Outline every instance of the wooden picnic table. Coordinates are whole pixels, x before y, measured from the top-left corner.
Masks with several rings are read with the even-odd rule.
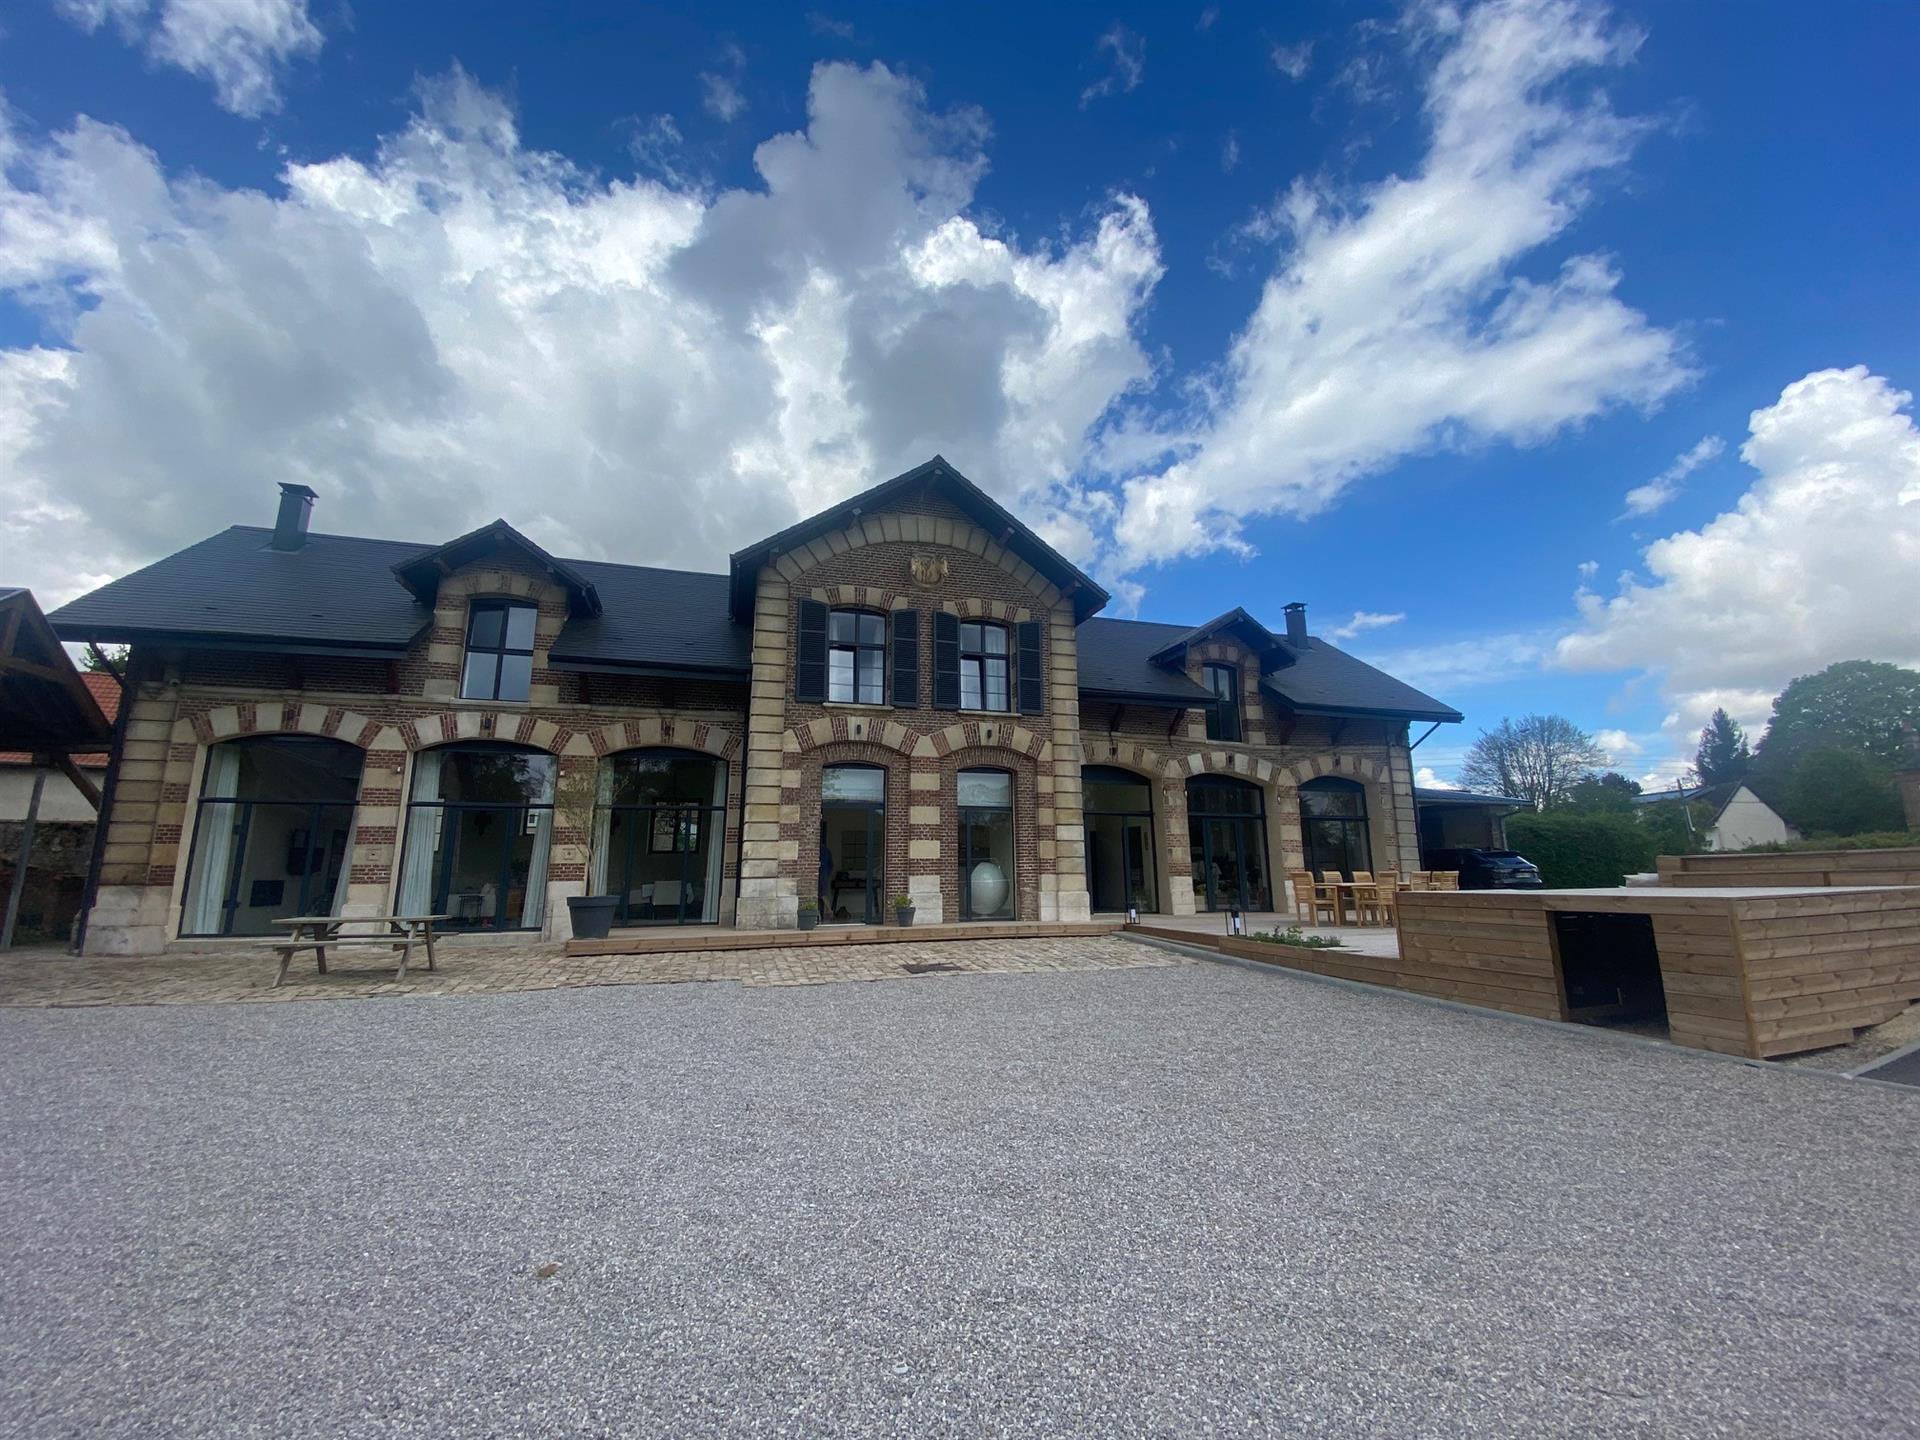
[[[276,946],[281,962],[273,985],[277,988],[283,982],[295,953],[307,949],[314,950],[319,973],[326,974],[328,947],[377,946],[400,952],[394,980],[404,979],[414,944],[424,943],[429,971],[436,970],[433,925],[451,918],[442,914],[418,916],[398,915],[340,915],[304,916],[273,920],[273,924],[288,930],[287,939]],[[354,932],[346,927],[364,927]]]

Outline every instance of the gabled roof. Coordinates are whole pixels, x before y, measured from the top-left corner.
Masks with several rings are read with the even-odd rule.
[[[100,671],[80,670],[80,678],[100,709],[110,729],[117,717],[122,694],[120,683],[113,675]],[[101,750],[74,753],[71,757],[78,766],[89,768],[103,768],[108,762],[108,751]],[[24,766],[32,763],[33,753],[29,751],[0,751],[0,765]]]
[[[96,749],[110,738],[111,725],[99,702],[58,639],[29,591],[20,587],[0,590],[0,747],[35,753],[71,753]]]
[[[563,587],[568,594],[570,613],[576,616],[598,616],[602,605],[595,587],[574,565],[555,559],[503,519],[499,519],[433,549],[411,556],[393,565],[394,574],[421,603],[432,606],[442,576],[476,560],[501,551],[526,559]]]
[[[1076,621],[1084,620],[1106,605],[1109,594],[975,484],[952,467],[941,455],[734,553],[730,558],[732,615],[737,623],[750,624],[759,570],[779,554],[846,527],[863,513],[881,509],[930,487],[960,509],[992,537],[1070,597]]]
[[[1308,713],[1374,716],[1396,719],[1458,721],[1464,717],[1458,711],[1351,656],[1317,636],[1303,649],[1275,636],[1273,656],[1279,666],[1262,677],[1261,686],[1287,707]],[[1094,619],[1079,625],[1080,689],[1112,698],[1187,707],[1212,703],[1214,696],[1157,656],[1174,653],[1193,636],[1218,632],[1215,627],[1234,618],[1230,615],[1201,627],[1126,620]]]
[[[1286,655],[1286,648],[1275,634],[1251,616],[1243,607],[1236,608],[1198,627],[1193,628],[1161,648],[1150,657],[1157,665],[1177,664],[1186,651],[1217,634],[1229,634],[1238,639],[1257,655],[1263,658]]]

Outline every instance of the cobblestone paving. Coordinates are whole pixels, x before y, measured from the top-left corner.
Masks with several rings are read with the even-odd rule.
[[[0,1006],[29,1007],[196,1004],[366,998],[393,995],[469,995],[594,986],[733,981],[749,986],[780,986],[937,977],[953,973],[1038,973],[1176,966],[1194,963],[1179,954],[1111,937],[956,941],[615,956],[567,956],[559,944],[498,945],[443,941],[437,945],[439,968],[429,973],[418,950],[404,982],[392,981],[393,963],[380,950],[350,949],[330,958],[328,975],[317,974],[311,954],[297,958],[284,986],[272,988],[278,958],[269,948],[231,948],[143,957],[73,957],[48,949],[0,958]],[[939,967],[920,973],[908,966]]]

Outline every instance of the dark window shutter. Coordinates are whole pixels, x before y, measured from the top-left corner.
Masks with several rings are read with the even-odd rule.
[[[937,610],[933,615],[934,663],[933,704],[935,709],[956,710],[960,708],[961,688],[960,684],[959,619],[955,614]]]
[[[1043,710],[1043,689],[1041,655],[1041,625],[1036,622],[1022,622],[1017,627],[1018,682],[1017,689],[1019,713],[1038,714]]]
[[[795,683],[795,699],[799,702],[821,703],[825,701],[827,666],[827,639],[828,609],[824,603],[804,598],[799,605]]]
[[[914,610],[895,610],[891,616],[893,652],[892,682],[894,708],[919,709],[920,701],[919,687],[920,619],[919,612]]]

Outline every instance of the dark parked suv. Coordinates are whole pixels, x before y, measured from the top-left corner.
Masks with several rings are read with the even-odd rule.
[[[1428,867],[1433,870],[1458,870],[1461,890],[1542,888],[1543,881],[1538,868],[1515,851],[1476,848],[1438,849],[1427,856]]]

